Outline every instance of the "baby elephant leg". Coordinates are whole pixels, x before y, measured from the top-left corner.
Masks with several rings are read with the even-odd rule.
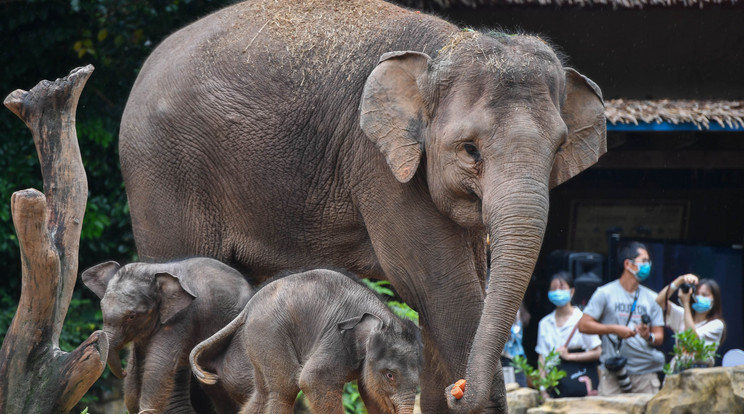
[[[317,359],[311,358],[305,365],[301,371],[299,384],[301,389],[305,395],[310,406],[311,411],[315,413],[344,414],[345,412],[343,407],[342,396],[344,383],[343,379],[339,379],[339,373],[346,371],[334,365],[329,366],[317,362]]]
[[[253,392],[248,400],[241,409],[240,414],[253,414],[257,413],[266,414],[292,414],[294,410],[294,404],[299,390],[296,384],[291,379],[291,375],[268,375],[263,371],[263,367],[254,365],[254,387]],[[279,380],[282,376],[286,379],[283,381]]]
[[[265,378],[262,371],[261,367],[254,364],[254,386],[253,391],[247,401],[242,407],[239,414],[266,413],[265,407],[267,403],[269,387],[267,387]]]
[[[267,412],[269,414],[292,414],[294,410],[294,403],[296,398],[296,394],[294,397],[290,396],[283,395],[279,393],[271,393],[266,404]]]

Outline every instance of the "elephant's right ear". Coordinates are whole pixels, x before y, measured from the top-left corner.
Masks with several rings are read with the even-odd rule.
[[[403,184],[414,176],[423,153],[423,141],[422,132],[428,118],[423,97],[419,86],[426,80],[430,57],[423,53],[407,51],[385,53],[380,59],[379,63],[366,80],[360,106],[360,126],[369,139],[374,142],[386,158],[388,164],[397,180]]]
[[[189,306],[196,296],[190,289],[181,283],[180,279],[170,273],[162,272],[155,275],[161,293],[160,314],[160,322],[164,324],[166,323],[179,312]]]
[[[593,81],[571,68],[565,68],[566,89],[564,101],[561,107],[561,115],[568,129],[568,134],[566,140],[557,151],[551,173],[549,185],[551,189],[564,182],[594,164],[607,151],[605,110],[601,90]]]
[[[103,298],[108,284],[111,279],[121,267],[116,261],[108,261],[94,266],[84,271],[81,276],[83,283],[94,293],[100,298]]]
[[[363,359],[366,352],[366,345],[371,333],[375,330],[379,330],[383,324],[382,320],[378,316],[368,313],[360,315],[338,323],[337,327],[343,335],[345,345],[349,351],[359,359]]]

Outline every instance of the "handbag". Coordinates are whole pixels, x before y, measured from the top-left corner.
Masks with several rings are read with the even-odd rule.
[[[553,397],[582,397],[590,395],[595,395],[599,380],[598,371],[599,361],[566,361],[562,359],[558,368],[566,372],[566,376],[561,379],[556,389],[558,392],[551,392]],[[567,347],[579,324],[576,324],[563,347]],[[573,350],[569,350],[569,352],[584,352],[580,348]]]

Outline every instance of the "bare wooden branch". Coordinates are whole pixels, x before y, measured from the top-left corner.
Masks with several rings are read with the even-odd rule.
[[[79,241],[87,197],[87,181],[79,150],[75,128],[75,116],[79,96],[94,67],[88,66],[74,70],[66,77],[53,82],[43,81],[29,91],[16,90],[5,99],[5,105],[25,122],[32,133],[40,161],[44,183],[44,194],[34,189],[21,190],[13,194],[11,204],[13,219],[20,244],[22,267],[22,290],[19,306],[0,350],[0,413],[64,413],[70,410],[104,371],[108,350],[108,342],[105,334],[98,330],[74,351],[67,354],[59,349],[59,338],[77,277]]]

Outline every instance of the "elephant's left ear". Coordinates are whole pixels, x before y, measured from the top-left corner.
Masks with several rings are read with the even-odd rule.
[[[98,264],[84,271],[81,276],[83,283],[101,299],[104,297],[108,284],[121,267],[118,262],[112,261],[102,263]]]
[[[604,105],[600,88],[593,81],[570,68],[565,68],[566,86],[565,99],[561,107],[561,115],[568,129],[568,135],[565,143],[559,148],[554,160],[550,178],[550,188],[553,188],[586,169],[598,161],[599,157],[607,151],[606,138],[606,121],[604,113]]]
[[[363,359],[367,350],[367,343],[371,334],[374,330],[378,330],[383,326],[383,321],[377,316],[370,313],[365,313],[340,322],[336,325],[343,335],[344,340],[344,344],[349,351],[359,359]]]
[[[378,65],[367,78],[364,88],[360,106],[360,126],[366,135],[378,148],[386,158],[387,163],[397,180],[402,183],[408,182],[415,174],[423,153],[423,143],[422,132],[428,116],[419,86],[424,82],[428,72],[429,56],[423,53],[408,51],[396,51],[382,55]]]
[[[184,286],[178,278],[169,273],[156,273],[156,280],[161,293],[160,316],[160,322],[164,324],[179,312],[189,306],[196,296],[188,287]]]

